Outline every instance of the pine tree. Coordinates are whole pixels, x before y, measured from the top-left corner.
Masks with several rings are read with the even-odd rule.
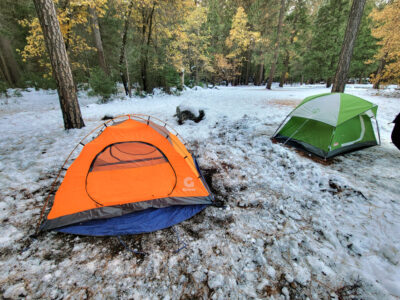
[[[4,77],[10,86],[15,86],[19,83],[20,79],[20,74],[19,67],[14,55],[11,45],[11,41],[5,36],[0,36],[0,68],[2,72]]]
[[[184,18],[183,18],[181,26],[177,26],[173,32],[174,40],[168,49],[168,58],[171,60],[172,64],[179,73],[181,78],[180,85],[183,87],[185,73],[194,76],[196,84],[199,84],[200,78],[205,76],[205,73],[213,74],[215,71],[211,66],[211,59],[208,50],[211,37],[209,29],[206,25],[208,11],[207,7],[197,6],[191,7],[189,6]]]
[[[270,51],[273,47],[272,43],[275,39],[276,33],[276,21],[278,17],[280,9],[280,1],[274,0],[254,0],[251,4],[248,10],[248,16],[251,29],[257,32],[260,32],[260,37],[258,43],[255,44],[252,53],[252,61],[255,65],[253,69],[255,81],[255,85],[261,85],[264,80],[265,74],[265,70],[264,66],[268,64],[271,59]]]
[[[373,25],[373,21],[370,14],[375,4],[371,2],[367,2],[356,41],[354,47],[353,55],[350,67],[349,73],[349,77],[353,77],[358,78],[359,83],[361,83],[363,78],[368,76],[377,69],[378,63],[371,60],[378,51],[377,39],[373,37],[371,32]]]
[[[103,46],[98,18],[98,15],[95,8],[96,7],[90,6],[88,7],[90,16],[95,46],[97,50],[99,66],[103,71],[106,74],[110,75],[110,71],[106,62]]]
[[[332,79],[335,73],[335,67],[337,63],[340,52],[341,43],[343,39],[348,14],[349,2],[348,0],[328,0],[322,4],[318,11],[312,30],[312,37],[310,45],[307,51],[304,64],[305,74],[308,79],[317,80],[326,80],[327,87],[330,87]]]
[[[280,37],[282,29],[284,17],[286,6],[286,0],[281,0],[279,16],[278,20],[277,33],[275,43],[273,60],[272,61],[270,70],[269,75],[268,82],[266,87],[267,89],[271,89],[271,87],[275,73],[277,61],[278,61],[280,42]]]
[[[246,59],[246,54],[254,44],[258,42],[260,35],[258,32],[251,31],[248,22],[247,15],[242,7],[239,7],[233,19],[232,23],[232,27],[229,35],[226,41],[226,44],[229,50],[227,57],[231,62],[234,67],[236,76],[240,75],[240,69]],[[238,82],[238,78],[236,78],[236,82]]]
[[[78,101],[74,82],[65,45],[61,31],[54,4],[52,0],[34,0],[35,7],[43,34],[46,47],[52,67],[53,75],[56,79],[59,98],[64,121],[64,125],[65,129],[80,128],[84,126]]]
[[[126,10],[124,18],[124,24],[122,34],[122,40],[120,49],[119,64],[119,70],[122,82],[124,87],[125,93],[127,96],[131,97],[131,92],[130,85],[129,87],[127,76],[128,78],[128,73],[126,59],[126,51],[127,39],[129,27],[133,4],[133,0],[130,0],[130,1]]]
[[[6,86],[10,87],[23,86],[23,75],[27,70],[25,69],[21,72],[22,67],[26,67],[21,64],[20,58],[16,49],[23,46],[25,43],[25,30],[18,24],[18,20],[35,13],[33,3],[29,0],[2,0],[0,3],[0,80],[3,80],[7,82]]]
[[[346,83],[348,78],[347,78],[354,47],[355,41],[357,37],[359,26],[360,26],[366,0],[353,0],[352,6],[350,11],[349,18],[343,42],[336,72],[332,89],[332,92],[339,92],[343,93],[345,88]]]
[[[284,39],[289,40],[284,42],[286,46],[282,47],[284,51],[283,66],[282,73],[279,86],[283,88],[283,85],[286,81],[289,75],[290,65],[291,60],[295,53],[296,47],[299,52],[299,38],[304,41],[305,38],[304,33],[307,29],[309,25],[309,21],[307,17],[307,8],[305,0],[296,0],[291,8],[291,12],[286,18],[286,30]]]

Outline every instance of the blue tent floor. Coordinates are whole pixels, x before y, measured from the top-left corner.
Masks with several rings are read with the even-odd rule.
[[[55,229],[56,231],[66,233],[91,236],[111,236],[135,234],[147,233],[170,227],[174,225],[190,218],[204,209],[207,205],[181,205],[179,206],[173,206],[162,208],[152,208],[112,218],[95,220],[88,221]]]

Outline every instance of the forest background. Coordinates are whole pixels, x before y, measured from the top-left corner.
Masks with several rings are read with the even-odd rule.
[[[117,84],[122,82],[126,95],[145,95],[160,87],[167,93],[177,93],[185,86],[265,84],[275,63],[272,79],[280,82],[280,86],[286,83],[310,83],[323,82],[330,87],[337,66],[351,6],[351,1],[347,0],[183,0],[54,0],[75,83],[78,88],[90,89],[92,94],[100,95],[104,101],[117,91]],[[56,85],[39,21],[32,0],[1,0],[0,5],[0,93],[7,95],[7,87],[46,89],[55,89]],[[362,83],[371,82],[379,89],[379,84],[400,83],[400,1],[377,1],[367,0],[354,49],[348,76],[350,81]]]

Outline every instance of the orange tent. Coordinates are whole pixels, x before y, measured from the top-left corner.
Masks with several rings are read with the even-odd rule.
[[[105,123],[103,131],[94,139],[85,145],[80,154],[67,170],[65,177],[55,196],[53,205],[41,229],[45,230],[65,228],[69,226],[82,226],[87,221],[102,220],[117,217],[139,212],[143,215],[143,211],[173,207],[179,210],[186,209],[201,208],[213,202],[213,197],[197,166],[197,164],[182,142],[168,130],[166,124],[163,126],[156,123],[154,118],[144,118],[138,115],[132,115],[126,120],[119,122],[112,120]]]

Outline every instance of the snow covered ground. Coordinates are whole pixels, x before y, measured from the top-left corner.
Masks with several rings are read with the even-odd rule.
[[[378,94],[367,85],[349,85],[345,91],[379,104],[378,115],[383,145],[336,157],[331,165],[323,165],[279,144],[272,143],[270,137],[283,119],[304,97],[330,91],[321,85],[275,87],[271,92],[262,87],[221,87],[210,89],[187,90],[180,97],[160,94],[147,98],[117,99],[107,104],[96,104],[97,98],[89,98],[82,92],[79,97],[86,128],[64,132],[56,91],[24,91],[22,97],[0,101],[0,298],[88,298],[173,299],[184,298],[241,299],[245,298],[310,299],[400,299],[400,153],[390,142],[391,122],[400,110],[400,98],[393,98],[393,88]],[[46,233],[33,240],[28,237],[34,230],[41,207],[57,171],[68,154],[80,139],[100,122],[105,114],[114,116],[127,113],[144,113],[160,118],[176,128],[188,143],[190,149],[199,156],[200,166],[211,179],[219,199],[225,201],[226,208],[210,207],[194,217],[174,227],[188,247],[176,254],[179,244],[174,230],[168,229],[149,234],[122,237],[129,246],[149,253],[143,257],[136,257],[122,247],[116,238],[79,237],[57,233]],[[207,118],[199,123],[187,122],[180,127],[173,116],[178,105],[204,109]]]

